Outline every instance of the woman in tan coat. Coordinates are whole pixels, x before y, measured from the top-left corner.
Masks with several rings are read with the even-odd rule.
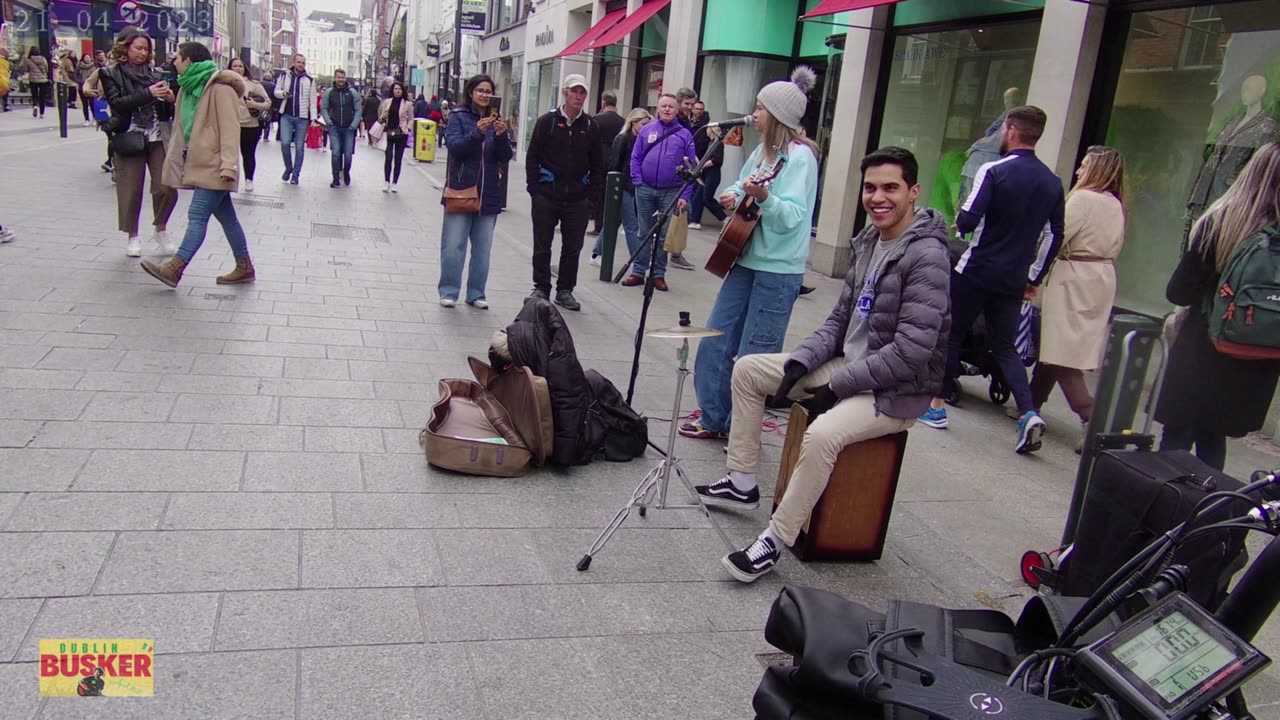
[[[252,75],[243,61],[237,57],[230,62],[228,69],[241,75],[245,82],[245,93],[240,111],[240,149],[244,165],[243,169],[244,179],[243,190],[247,193],[253,192],[253,181],[256,168],[256,151],[258,143],[262,136],[262,120],[265,113],[269,113],[271,105],[269,97],[264,87],[253,79]]]
[[[39,47],[31,45],[26,60],[26,68],[32,103],[33,117],[38,117],[43,119],[45,115],[45,110],[49,103],[48,89],[50,85],[50,68],[48,60],[41,53]]]
[[[1041,291],[1042,329],[1039,359],[1030,382],[1034,405],[1039,409],[1048,398],[1055,384],[1061,385],[1071,408],[1085,425],[1089,422],[1093,408],[1093,400],[1085,384],[1083,372],[1097,368],[1107,338],[1109,317],[1116,290],[1115,258],[1120,254],[1124,242],[1125,214],[1122,198],[1123,158],[1117,149],[1096,145],[1089,149],[1076,173],[1078,182],[1065,203],[1065,238],[1058,258]]]
[[[413,114],[413,102],[407,96],[401,83],[394,81],[389,98],[382,101],[379,110],[379,121],[383,126],[386,143],[384,169],[384,179],[386,183],[383,192],[397,193],[398,178],[401,172],[403,155],[407,144],[412,136],[414,119]]]

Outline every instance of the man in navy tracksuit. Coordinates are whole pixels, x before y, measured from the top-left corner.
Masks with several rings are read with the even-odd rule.
[[[1014,346],[1023,299],[1031,300],[1056,257],[1064,236],[1064,191],[1060,180],[1033,152],[1045,126],[1045,111],[1031,105],[1010,109],[1004,124],[1000,159],[984,164],[976,176],[973,188],[957,214],[956,227],[962,235],[972,234],[971,244],[954,267],[951,283],[952,331],[949,338],[947,369],[943,386],[943,399],[955,396],[962,347],[968,333],[980,313],[985,317],[989,346],[1014,397],[1020,417],[1014,450],[1020,454],[1039,450],[1045,425],[1033,404],[1025,369]],[[920,422],[935,428],[946,428],[947,418],[942,399],[936,399]]]

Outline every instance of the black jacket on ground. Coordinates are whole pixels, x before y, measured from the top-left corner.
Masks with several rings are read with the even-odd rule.
[[[549,301],[529,297],[512,324],[507,327],[508,343],[513,361],[517,366],[528,367],[534,374],[546,379],[550,396],[554,429],[553,447],[548,459],[550,463],[563,466],[586,464],[592,459],[594,449],[583,441],[592,393],[577,357],[571,335],[561,315]]]
[[[530,194],[549,194],[557,199],[572,200],[602,195],[604,186],[605,162],[600,139],[600,130],[592,118],[584,112],[571,124],[560,110],[556,109],[543,115],[537,120],[532,132],[525,160],[527,187]]]
[[[1209,337],[1208,322],[1203,310],[1204,301],[1217,289],[1219,277],[1212,252],[1207,257],[1193,246],[1182,257],[1167,285],[1166,294],[1168,300],[1178,306],[1190,306],[1190,312],[1170,349],[1165,379],[1155,412],[1155,420],[1167,426],[1238,437],[1262,428],[1280,376],[1280,362],[1268,360],[1242,360],[1219,353]]]

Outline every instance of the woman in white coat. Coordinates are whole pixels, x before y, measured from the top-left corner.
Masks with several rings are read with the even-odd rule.
[[[1107,337],[1110,312],[1115,298],[1117,280],[1114,262],[1123,247],[1125,223],[1123,192],[1124,162],[1119,151],[1110,147],[1096,146],[1089,149],[1076,173],[1078,183],[1067,198],[1065,212],[1065,239],[1058,258],[1041,291],[1042,334],[1038,361],[1030,382],[1034,405],[1038,410],[1048,398],[1055,385],[1061,385],[1069,405],[1083,424],[1088,424],[1095,403],[1084,381],[1084,372],[1098,367]]]

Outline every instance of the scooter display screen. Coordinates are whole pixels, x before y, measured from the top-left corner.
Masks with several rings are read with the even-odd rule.
[[[1112,634],[1081,650],[1075,660],[1091,681],[1094,690],[1114,697],[1143,718],[1150,720],[1184,720],[1195,717],[1212,703],[1228,694],[1271,661],[1229,630],[1205,610],[1181,593],[1174,593],[1128,621]]]

